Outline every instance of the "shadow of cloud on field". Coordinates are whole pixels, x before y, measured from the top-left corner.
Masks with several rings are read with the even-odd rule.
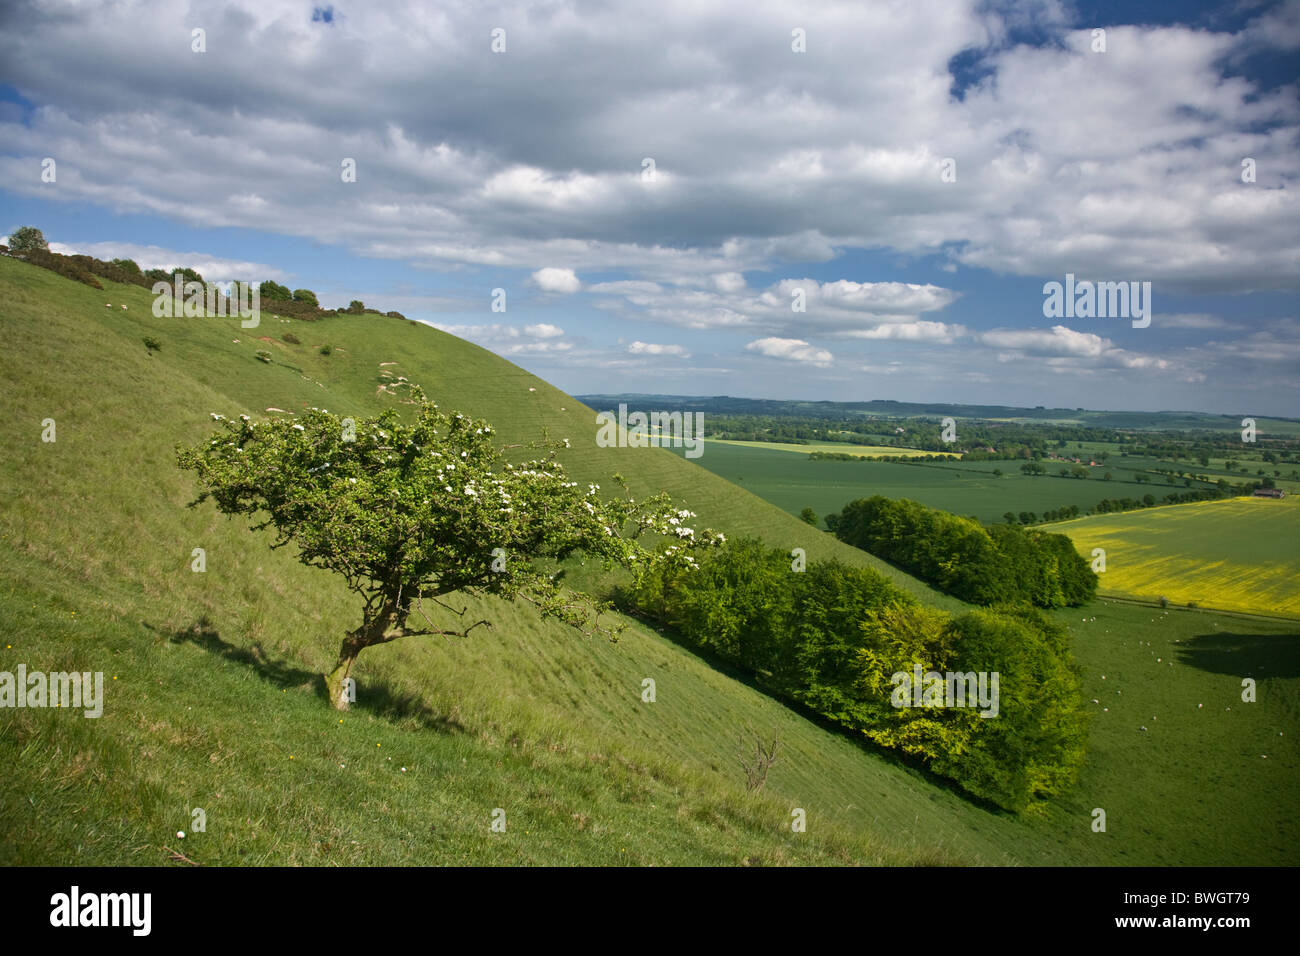
[[[1200,635],[1177,645],[1179,662],[1212,673],[1255,678],[1300,678],[1300,633],[1268,635],[1216,631],[1208,634]]]
[[[165,636],[172,643],[190,643],[213,655],[252,669],[264,680],[280,688],[310,688],[323,707],[329,706],[322,674],[282,661],[271,659],[257,642],[246,648],[225,641],[208,617],[204,616],[188,628],[168,631],[145,624],[149,629]],[[425,728],[448,734],[465,732],[466,728],[457,720],[435,712],[416,694],[398,691],[384,681],[358,681],[358,700],[350,705],[352,710],[364,710],[376,716],[396,722],[407,720]]]

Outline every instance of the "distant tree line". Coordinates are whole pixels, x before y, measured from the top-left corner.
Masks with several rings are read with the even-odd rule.
[[[1086,720],[1079,678],[1064,629],[1029,606],[974,610],[955,616],[924,607],[877,572],[832,561],[810,561],[802,572],[792,570],[791,555],[748,538],[705,553],[696,568],[662,564],[640,573],[622,597],[627,608],[673,628],[694,646],[752,674],[763,687],[885,747],[909,756],[973,794],[1010,810],[1023,810],[1037,799],[1063,793],[1076,776],[1085,754]],[[998,716],[981,718],[976,707],[931,707],[895,706],[896,673],[912,674],[915,664],[925,673],[999,673]]]
[[[1236,458],[1242,454],[1237,416],[1224,416],[1223,430],[1126,428],[1045,421],[1011,421],[959,418],[956,443],[943,443],[938,416],[861,414],[848,416],[833,403],[795,403],[743,401],[718,398],[691,405],[709,409],[710,436],[717,439],[804,444],[812,442],[881,445],[935,452],[961,452],[967,461],[1034,461],[1069,455],[1105,463],[1114,455],[1196,461],[1208,468],[1212,457]],[[1257,439],[1264,463],[1300,463],[1300,439],[1268,434]],[[774,410],[760,414],[744,414],[730,409],[745,406],[771,406]],[[1119,445],[1117,452],[1095,448],[1095,442]],[[826,455],[820,460],[839,460]],[[1142,416],[1131,416],[1136,423]]]
[[[943,454],[885,455],[867,455],[833,452],[816,451],[809,453],[809,460],[823,460],[846,461],[906,463],[951,461],[958,457],[955,453]]]
[[[8,246],[0,246],[0,251],[39,267],[98,289],[103,289],[101,278],[123,284],[135,285],[151,289],[157,281],[173,284],[179,275],[181,283],[196,282],[207,285],[201,274],[192,268],[178,267],[167,270],[156,268],[144,270],[131,258],[117,258],[107,261],[86,255],[67,255],[51,252],[41,230],[35,227],[23,226],[10,235]],[[273,304],[276,311],[299,319],[314,320],[327,315],[377,313],[358,300],[353,300],[347,309],[321,310],[316,294],[310,289],[289,290],[286,286],[267,280],[258,284],[259,301]],[[383,314],[389,317],[406,319],[400,312],[392,311]]]
[[[1216,487],[1169,493],[1159,498],[1148,492],[1141,499],[1130,497],[1100,499],[1091,509],[1083,511],[1075,504],[1045,511],[1039,517],[1033,512],[1021,511],[1018,515],[1007,511],[1003,517],[1007,523],[1029,524],[1067,520],[1085,514],[1107,514],[1165,505],[1224,499],[1234,497],[1251,495],[1257,488],[1271,488],[1275,486],[1274,479],[1264,477],[1261,481],[1230,485],[1221,479]]]
[[[825,516],[826,526],[843,541],[878,556],[924,580],[937,589],[976,605],[1029,604],[1044,608],[1077,606],[1094,598],[1098,581],[1087,562],[1079,555],[1068,536],[1022,529],[1009,523],[984,527],[980,522],[907,500],[875,496],[848,503],[841,513]]]
[[[1242,453],[1242,445],[1237,434],[1227,437],[1217,434],[1207,434],[1180,441],[1172,439],[1153,440],[1133,445],[1128,453],[1133,456],[1194,461],[1208,468],[1212,457],[1224,457],[1226,471],[1245,470],[1240,461],[1234,459]],[[1300,440],[1269,435],[1262,435],[1257,438],[1260,460],[1269,463],[1300,462]]]
[[[943,442],[939,419],[914,417],[902,418],[882,417],[830,419],[816,415],[743,415],[714,413],[710,418],[710,437],[729,440],[806,444],[810,442],[880,445],[950,454],[959,452],[972,461],[1025,460],[1046,456],[1051,448],[1065,447],[1067,441],[1120,442],[1124,437],[1113,429],[1048,423],[1027,424],[964,419],[958,424],[958,443]],[[832,460],[833,453],[818,453],[819,459]]]

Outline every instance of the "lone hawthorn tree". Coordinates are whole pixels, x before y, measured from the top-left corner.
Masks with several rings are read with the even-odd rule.
[[[30,226],[21,226],[8,237],[8,244],[11,254],[22,255],[36,251],[48,251],[48,244],[40,229]]]
[[[177,450],[180,467],[195,471],[202,491],[191,507],[211,498],[223,514],[255,516],[254,531],[274,527],[273,549],[293,543],[303,564],[338,572],[363,600],[362,623],[344,637],[334,669],[324,677],[329,700],[338,710],[347,710],[345,682],[364,648],[417,634],[464,637],[487,620],[464,623],[465,610],[447,603],[449,595],[491,594],[532,601],[545,616],[616,639],[620,627],[600,628],[598,615],[609,608],[563,588],[554,564],[580,552],[634,570],[662,560],[694,565],[693,550],[723,543],[723,536],[707,530],[698,535],[683,522],[694,514],[674,508],[666,492],[638,502],[631,498],[602,499],[598,485],[569,481],[555,454],[566,442],[538,441],[528,446],[552,449],[547,457],[514,464],[505,460],[504,452],[525,446],[496,446],[492,426],[458,413],[443,413],[416,387],[411,390],[417,410],[415,424],[405,424],[394,408],[360,422],[314,408],[297,418],[255,422],[243,414],[235,421],[213,414],[220,426],[207,443]],[[428,616],[424,601],[454,614],[460,627],[441,627]],[[638,542],[648,532],[678,540],[651,550]]]

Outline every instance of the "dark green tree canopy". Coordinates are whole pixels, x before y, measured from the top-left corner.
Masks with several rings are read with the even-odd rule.
[[[902,567],[938,589],[972,603],[985,605],[1023,602],[1045,607],[1075,606],[1092,599],[1097,589],[1097,577],[1066,535],[1026,531],[1011,523],[1014,514],[1006,512],[1007,523],[984,527],[974,518],[964,518],[908,500],[874,496],[848,503],[831,528],[840,539]],[[1021,512],[1018,519],[1022,525],[1033,524],[1037,517],[1031,512]]]
[[[258,284],[259,299],[264,300],[272,300],[287,301],[293,298],[292,294],[288,288],[271,280],[264,280]]]

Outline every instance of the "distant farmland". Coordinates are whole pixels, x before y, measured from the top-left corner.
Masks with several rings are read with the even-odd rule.
[[[1244,498],[1168,506],[1132,512],[1080,518],[1047,526],[1052,530],[1068,534],[1085,557],[1098,547],[1106,550],[1106,571],[1101,577],[1101,591],[1107,594],[1153,600],[1163,596],[1179,606],[1193,602],[1202,607],[1300,618],[1300,547],[1296,546],[1300,525],[1300,498],[1290,497],[1283,500]]]
[[[948,454],[882,445],[861,445],[827,441],[800,443],[760,442],[720,439],[710,439],[711,442],[728,445],[765,450],[770,450],[808,454],[814,452],[829,452],[862,456],[890,456],[913,457],[937,454]],[[957,459],[961,457],[960,453],[951,453],[951,457]]]
[[[1154,482],[1144,485],[1124,480],[1126,473],[1115,467],[1116,480],[1104,481],[1099,477],[1107,468],[1092,469],[1099,476],[1084,480],[1062,478],[1052,475],[1028,478],[1019,472],[1019,461],[948,462],[927,464],[863,461],[809,460],[807,453],[816,450],[847,451],[868,446],[790,445],[785,447],[805,452],[799,455],[767,443],[706,441],[704,454],[692,462],[797,516],[803,507],[811,507],[819,516],[840,511],[847,502],[875,494],[912,500],[990,523],[1002,522],[1005,511],[1031,511],[1037,514],[1073,504],[1086,511],[1105,498],[1132,497],[1186,490],[1181,483],[1176,487]],[[1062,463],[1050,462],[1048,467],[1059,468]],[[681,456],[683,449],[672,449]],[[894,454],[905,450],[889,449]]]

